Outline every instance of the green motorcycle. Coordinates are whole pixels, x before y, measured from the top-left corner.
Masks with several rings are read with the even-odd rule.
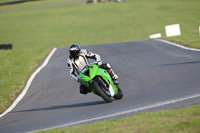
[[[87,66],[83,68],[83,69],[79,74],[79,78],[78,76],[79,82],[80,82],[86,86],[90,91],[97,95],[101,97],[108,103],[110,103],[115,99],[117,100],[122,99],[123,95],[123,93],[121,89],[120,90],[119,85],[115,85],[112,80],[110,76],[107,71],[101,68],[99,68],[99,66],[95,64],[91,64]]]

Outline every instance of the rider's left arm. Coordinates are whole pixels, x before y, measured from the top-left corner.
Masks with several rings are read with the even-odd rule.
[[[95,59],[97,61],[98,65],[101,65],[102,63],[102,61],[99,54],[93,53],[89,51],[87,51],[86,56],[88,58]]]

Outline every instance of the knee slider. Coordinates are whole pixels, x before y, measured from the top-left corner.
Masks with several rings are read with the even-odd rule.
[[[106,67],[110,69],[111,67],[109,63],[106,63]]]
[[[108,71],[110,71],[111,67],[109,63],[105,63],[100,66],[100,67]]]

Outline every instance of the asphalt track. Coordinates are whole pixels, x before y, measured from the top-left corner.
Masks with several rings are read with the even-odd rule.
[[[69,74],[66,61],[68,56],[68,48],[59,48],[54,54],[45,68],[41,70],[39,74],[37,74],[30,87],[27,93],[14,109],[6,115],[0,118],[0,133],[27,132],[69,126],[73,126],[108,119],[125,117],[135,113],[148,112],[163,110],[176,109],[190,106],[200,104],[200,51],[195,51],[187,50],[156,40],[147,40],[149,41],[130,42],[126,43],[108,44],[82,47],[101,55],[101,59],[105,62],[109,62],[114,70],[119,76],[120,85],[124,93],[124,99],[108,104],[104,102],[101,98],[93,94],[83,95],[79,94],[79,84],[72,80],[69,76]]]

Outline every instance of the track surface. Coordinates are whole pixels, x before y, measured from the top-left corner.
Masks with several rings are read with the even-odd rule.
[[[69,74],[66,61],[68,56],[68,48],[61,48],[57,50],[46,67],[36,76],[26,95],[12,111],[0,119],[0,133],[25,132],[40,130],[54,127],[71,126],[106,119],[117,118],[131,115],[137,112],[149,112],[161,110],[176,109],[185,107],[195,105],[200,103],[200,96],[191,97],[189,96],[200,95],[200,52],[186,50],[155,40],[149,40],[151,41],[146,41],[123,43],[103,45],[89,46],[82,47],[99,54],[104,62],[109,62],[114,70],[119,76],[120,85],[124,93],[124,98],[119,101],[115,101],[111,104],[107,104],[99,97],[92,94],[84,95],[79,94],[79,84],[72,80],[69,76]],[[108,116],[114,113],[119,113],[114,116]],[[177,101],[173,102],[166,103],[169,101]]]

